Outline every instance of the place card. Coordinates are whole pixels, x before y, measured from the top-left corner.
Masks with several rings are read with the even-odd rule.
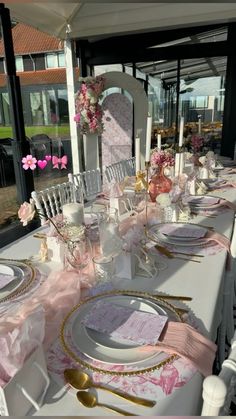
[[[167,321],[168,317],[163,315],[156,314],[135,310],[129,307],[126,307],[106,302],[103,299],[93,306],[90,312],[82,321],[82,322],[86,327],[109,335],[114,338],[131,341],[138,344],[143,345],[149,344],[154,345],[157,343],[161,333]]]

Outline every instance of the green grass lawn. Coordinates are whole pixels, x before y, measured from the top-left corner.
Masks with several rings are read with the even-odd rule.
[[[66,138],[70,137],[70,130],[69,125],[63,125],[61,126],[29,126],[25,127],[26,134],[29,138],[30,137],[37,134],[42,134],[42,133],[46,134],[51,138]],[[12,138],[12,128],[10,127],[0,127],[0,141],[2,137],[3,138],[8,138],[8,137]]]

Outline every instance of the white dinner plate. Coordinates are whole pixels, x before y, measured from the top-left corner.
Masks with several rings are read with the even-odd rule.
[[[98,342],[97,341],[98,336],[93,334],[91,338],[88,333],[88,329],[85,328],[82,323],[83,318],[88,314],[94,305],[94,300],[81,306],[78,311],[75,311],[72,316],[69,326],[70,330],[65,330],[64,334],[71,334],[71,338],[75,349],[77,349],[91,359],[109,364],[126,365],[137,364],[157,356],[157,352],[155,348],[148,352],[141,351],[139,346],[135,345],[136,347],[131,346],[117,349],[110,341],[108,335],[103,335],[104,339],[101,341],[106,344],[104,345]],[[162,311],[176,321],[177,319],[174,312],[165,306],[165,302],[161,303],[159,309],[156,303],[149,303],[149,301],[144,299],[139,300],[135,297],[128,296],[125,298],[118,296],[100,297],[105,298],[107,302],[119,302],[136,308],[140,306],[149,312],[156,313]],[[160,361],[163,357],[163,353],[160,352]],[[121,341],[117,341],[117,345],[121,345]]]
[[[163,225],[167,223],[161,223],[163,224],[158,224],[151,227],[148,231],[148,236],[149,238],[162,243],[167,244],[172,244],[178,246],[199,246],[205,244],[205,239],[203,238],[195,239],[197,238],[187,237],[177,237],[168,235],[164,235],[159,229]],[[191,223],[191,228],[202,228],[204,227],[192,224]],[[183,225],[184,226],[189,225],[186,223],[175,223],[179,226]],[[206,232],[207,234],[207,228],[206,230],[205,228]]]
[[[21,285],[24,279],[23,270],[15,266],[10,266],[3,264],[0,263],[0,273],[2,274],[11,275],[15,277],[11,282],[4,287],[5,288],[0,289],[0,301],[5,298],[9,296],[9,295],[17,290]]]

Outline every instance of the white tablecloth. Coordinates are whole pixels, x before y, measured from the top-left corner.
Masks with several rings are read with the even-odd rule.
[[[223,299],[222,292],[224,286],[226,251],[224,250],[215,255],[204,257],[199,264],[176,259],[168,260],[168,268],[160,273],[156,279],[137,278],[131,281],[121,280],[118,284],[120,288],[151,291],[161,291],[170,294],[192,296],[193,300],[188,304],[213,342],[216,338],[217,329],[220,323]],[[140,407],[125,402],[102,391],[98,392],[99,400],[118,406],[142,416],[162,415],[171,416],[185,415],[198,416],[201,411],[201,405],[202,377],[197,373],[185,386],[177,390],[158,403],[153,409]],[[88,409],[81,406],[74,395],[65,391],[52,381],[43,406],[40,410],[32,415],[47,416],[98,416],[111,415],[108,411],[100,408]],[[40,242],[29,234],[1,250],[1,257],[18,258],[26,258],[38,253]],[[234,225],[234,212],[231,210],[219,215],[215,218],[206,218],[199,216],[191,221],[197,223],[215,227],[216,230],[231,239]],[[232,202],[236,202],[236,189],[228,189],[227,192],[217,192],[215,195],[224,197]],[[46,273],[57,269],[57,263],[48,262],[40,265],[40,269]]]

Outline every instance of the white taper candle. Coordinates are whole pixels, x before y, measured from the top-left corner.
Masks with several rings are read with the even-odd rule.
[[[157,139],[157,148],[160,152],[161,148],[161,134],[158,134]]]
[[[199,114],[198,119],[198,133],[201,134],[201,117]]]
[[[141,164],[140,159],[140,138],[138,137],[136,137],[135,142],[135,162],[136,174],[139,170],[140,172],[140,162]]]
[[[179,147],[182,147],[183,145],[183,137],[184,123],[184,119],[185,118],[181,117],[180,122],[179,137]]]
[[[146,148],[145,161],[148,162],[150,161],[150,155],[151,145],[151,141],[152,123],[152,117],[150,116],[148,116],[147,121],[146,139]]]

